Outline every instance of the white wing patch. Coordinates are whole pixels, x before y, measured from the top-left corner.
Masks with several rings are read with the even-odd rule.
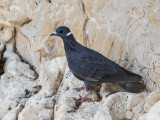
[[[72,32],[70,32],[65,35],[68,36],[72,34]]]

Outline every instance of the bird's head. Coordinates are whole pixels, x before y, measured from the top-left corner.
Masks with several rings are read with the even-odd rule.
[[[69,28],[64,26],[61,26],[57,28],[55,32],[54,32],[49,36],[58,36],[62,38],[69,36],[72,34]]]

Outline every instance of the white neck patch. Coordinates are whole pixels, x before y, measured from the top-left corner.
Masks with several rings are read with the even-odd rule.
[[[72,34],[72,32],[70,32],[65,35],[68,36]]]

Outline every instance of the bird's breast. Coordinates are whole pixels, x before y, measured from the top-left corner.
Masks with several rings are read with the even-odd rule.
[[[70,72],[77,74],[78,70],[79,72],[80,67],[79,62],[76,58],[77,57],[69,57],[68,59],[67,57],[69,69],[72,71]]]

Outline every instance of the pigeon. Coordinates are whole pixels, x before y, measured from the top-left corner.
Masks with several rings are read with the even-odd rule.
[[[85,86],[76,89],[79,90],[86,89],[86,93],[87,92],[84,96],[79,98],[80,105],[85,101],[87,97],[90,92],[90,89],[92,85],[98,85],[106,82],[113,83],[118,85],[129,92],[136,93],[141,91],[146,88],[145,87],[145,86],[142,82],[142,77],[139,75],[131,72],[125,69],[96,51],[86,47],[82,45],[75,40],[74,36],[68,27],[64,26],[60,26],[49,36],[58,36],[62,38],[67,59],[69,68],[73,75],[80,80],[84,81]]]

